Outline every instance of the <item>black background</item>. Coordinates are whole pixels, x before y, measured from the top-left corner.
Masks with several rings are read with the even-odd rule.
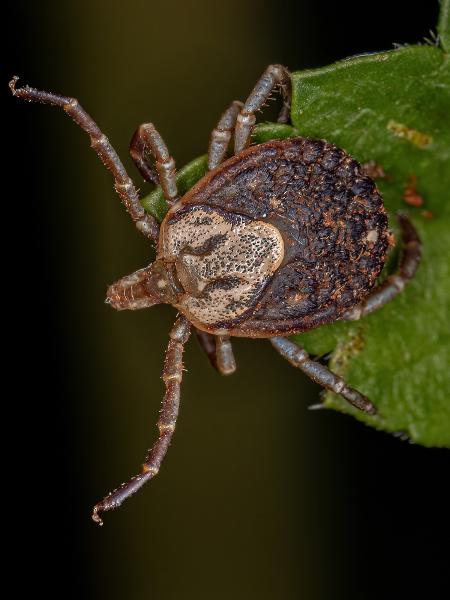
[[[180,165],[201,152],[214,119],[192,124],[209,94],[211,115],[218,114],[233,96],[244,97],[266,64],[279,61],[294,69],[324,65],[349,55],[390,48],[394,42],[421,41],[436,24],[438,8],[435,2],[410,3],[383,0],[373,3],[311,1],[252,3],[246,14],[249,27],[240,47],[253,47],[255,32],[262,29],[269,43],[246,72],[246,53],[236,49],[232,32],[215,68],[202,66],[209,47],[209,64],[214,65],[215,42],[224,12],[233,9],[237,20],[241,19],[239,5],[208,4],[200,15],[194,8],[182,25],[176,2],[163,22],[158,21],[156,4],[130,2],[130,9],[103,4],[103,19],[93,23],[86,3],[9,3],[3,38],[3,146],[7,162],[3,172],[3,238],[4,466],[3,505],[4,549],[8,554],[15,594],[40,593],[49,598],[268,598],[403,598],[418,592],[431,598],[448,597],[449,454],[447,450],[422,448],[367,428],[341,415],[306,411],[306,406],[317,401],[318,389],[277,361],[273,381],[266,376],[272,361],[270,349],[258,349],[263,342],[239,342],[241,355],[256,358],[225,383],[213,375],[198,388],[210,396],[221,385],[233,400],[251,395],[252,386],[267,387],[273,402],[280,406],[298,380],[294,409],[271,416],[278,424],[272,440],[270,420],[256,449],[249,441],[266,403],[251,405],[241,434],[233,438],[228,460],[246,465],[232,478],[225,459],[217,458],[224,472],[208,484],[208,467],[190,476],[190,460],[200,464],[214,451],[215,433],[199,438],[206,426],[186,424],[186,453],[190,447],[189,427],[199,449],[185,462],[175,455],[150,492],[107,518],[101,531],[89,521],[89,506],[137,465],[145,443],[154,433],[155,408],[143,418],[126,415],[135,395],[146,394],[151,380],[157,380],[172,312],[148,313],[145,322],[122,322],[137,337],[147,335],[148,343],[140,342],[144,360],[156,363],[149,371],[130,367],[127,350],[111,365],[100,344],[110,344],[117,355],[133,336],[115,347],[108,330],[122,327],[100,302],[104,287],[115,278],[142,265],[121,246],[135,235],[117,204],[106,174],[101,186],[102,212],[78,215],[76,203],[84,203],[91,174],[102,168],[75,127],[47,107],[29,107],[9,97],[5,83],[16,72],[25,83],[78,96],[93,114],[94,98],[79,86],[89,65],[77,57],[77,46],[86,48],[125,11],[135,10],[134,19],[147,21],[148,51],[145,62],[150,80],[175,44],[178,61],[199,80],[197,98],[179,118],[156,105],[154,120],[167,129],[174,120],[180,141],[172,132],[169,140]],[[132,53],[130,42],[118,35],[107,43],[121,49],[123,61],[111,69],[108,45],[97,68],[99,74],[108,64],[116,87],[126,87],[143,58]],[[127,108],[119,98],[103,99],[94,114],[109,131]],[[164,538],[165,525],[143,541],[146,520],[170,520],[173,513],[180,523],[196,523],[179,541],[176,528]],[[227,429],[237,426],[239,407],[229,416],[225,399],[219,403],[225,455]],[[277,497],[276,467],[264,475],[272,444],[276,446],[285,499]],[[134,126],[149,117],[141,114],[115,135],[122,157]],[[201,533],[203,527],[216,527],[212,514],[232,528],[229,539]],[[201,485],[204,506],[185,504],[182,488]],[[116,394],[118,425],[113,435],[107,424],[108,400]],[[167,80],[182,75],[159,70],[155,96],[164,96]],[[120,452],[131,443],[130,438],[140,438],[129,462],[119,463]],[[227,514],[229,489],[239,487],[241,496],[233,506],[237,515]],[[133,568],[139,551],[139,569],[150,569],[137,586]],[[167,47],[153,43],[154,31],[165,28]],[[200,356],[188,377],[200,380],[204,362]],[[156,578],[151,569],[156,554],[167,570]],[[270,527],[276,534],[252,538],[252,532]],[[143,242],[136,242],[140,262],[148,258]],[[192,35],[190,19],[202,19],[203,26]],[[208,89],[214,78],[232,82],[226,95],[227,83]],[[235,80],[223,65],[240,64]],[[309,443],[297,441],[297,421]],[[249,483],[250,473],[259,472],[260,486]],[[182,564],[188,554],[199,558],[187,567]],[[97,231],[110,228],[104,245]],[[93,281],[105,261],[109,271]],[[114,204],[117,216],[108,216],[109,203]],[[186,544],[185,554],[176,552],[177,544]],[[238,524],[255,521],[254,530]],[[156,334],[154,320],[162,321]],[[70,197],[74,189],[83,197]],[[121,403],[125,389],[130,397]]]

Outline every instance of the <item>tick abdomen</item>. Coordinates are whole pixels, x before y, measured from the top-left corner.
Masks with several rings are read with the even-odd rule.
[[[233,157],[205,176],[170,210],[162,225],[159,254],[170,260],[176,260],[178,276],[187,294],[178,308],[199,327],[207,331],[250,337],[264,337],[307,330],[336,319],[366,296],[381,271],[389,244],[387,220],[382,201],[373,181],[363,173],[361,166],[344,151],[322,140],[296,138],[272,141],[252,147]]]

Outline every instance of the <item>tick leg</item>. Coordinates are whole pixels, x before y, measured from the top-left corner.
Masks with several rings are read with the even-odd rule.
[[[331,371],[325,366],[311,359],[305,350],[293,342],[284,337],[275,337],[270,339],[272,344],[280,354],[290,362],[293,366],[298,368],[308,375],[311,379],[325,388],[344,397],[351,404],[357,408],[372,415],[376,413],[376,408],[366,397],[356,390],[348,386],[343,379]]]
[[[239,114],[244,105],[239,101],[233,101],[229,107],[222,115],[214,130],[211,132],[210,142],[208,152],[208,169],[211,170],[218,166],[223,160],[226,154],[236,121]]]
[[[345,313],[341,318],[343,320],[357,320],[381,308],[402,292],[405,286],[414,275],[421,260],[421,241],[415,228],[407,216],[400,213],[397,217],[400,225],[402,241],[402,250],[399,268],[397,273],[388,277],[382,284],[375,288],[363,302]]]
[[[195,333],[198,341],[201,347],[207,356],[211,365],[218,371],[217,363],[216,354],[216,349],[215,336],[206,332],[202,331],[198,329],[195,329]]]
[[[283,65],[270,65],[263,74],[247,99],[238,117],[235,132],[235,146],[234,150],[235,154],[241,152],[250,142],[251,133],[256,121],[255,112],[262,108],[269,98],[272,92],[276,87],[280,87],[283,95],[283,107],[278,118],[278,122],[285,123],[289,122],[291,101],[291,80],[289,71]]]
[[[195,332],[201,346],[207,355],[212,366],[222,375],[228,375],[234,373],[236,369],[236,365],[231,343],[229,336],[216,336],[196,329]]]
[[[138,230],[156,243],[158,241],[159,227],[155,219],[150,215],[146,213],[140,203],[138,194],[119,157],[107,138],[101,131],[97,125],[81,106],[76,99],[39,90],[26,86],[16,89],[16,83],[19,77],[14,77],[9,85],[14,96],[30,101],[60,107],[88,134],[91,140],[91,146],[99,156],[105,166],[111,171],[114,178],[115,188]]]
[[[234,373],[236,369],[236,365],[231,343],[229,336],[216,336],[216,353],[217,367],[220,373],[224,375],[228,375]]]
[[[149,159],[148,154],[149,151],[146,142],[142,135],[141,129],[141,125],[134,133],[129,146],[129,152],[132,159],[144,180],[159,186],[159,180],[158,173],[155,167]]]
[[[170,155],[167,147],[161,136],[152,123],[141,124],[134,134],[130,144],[130,154],[138,169],[145,180],[153,183],[160,184],[167,203],[171,206],[177,198],[178,194],[176,182],[176,171],[174,159]],[[156,161],[154,168],[148,157],[149,153],[153,155]]]
[[[179,409],[180,393],[180,387],[182,378],[183,366],[182,358],[184,346],[190,336],[190,322],[182,315],[176,321],[170,333],[170,339],[166,353],[162,378],[166,386],[166,390],[162,404],[158,422],[159,436],[156,442],[148,452],[143,465],[141,473],[120,486],[109,494],[100,502],[94,506],[92,517],[95,522],[102,524],[102,520],[99,513],[119,507],[124,501],[136,492],[149,480],[157,474],[170,444],[175,427]]]

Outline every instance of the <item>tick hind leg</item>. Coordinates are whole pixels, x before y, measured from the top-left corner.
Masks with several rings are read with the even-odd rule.
[[[146,213],[140,203],[138,194],[119,157],[107,138],[90,116],[81,106],[75,98],[67,97],[43,91],[27,86],[16,88],[18,77],[14,77],[9,85],[13,95],[28,101],[60,107],[90,136],[91,146],[99,156],[103,163],[111,172],[114,178],[115,188],[127,210],[139,231],[157,243],[159,232],[159,227],[155,219],[150,215]]]
[[[270,65],[263,74],[247,99],[237,119],[235,130],[235,146],[234,150],[235,154],[241,152],[250,142],[251,133],[256,121],[255,112],[261,109],[268,100],[272,92],[277,88],[281,88],[283,99],[283,106],[278,118],[278,122],[283,123],[287,123],[290,117],[291,97],[291,79],[289,71],[283,65]]]
[[[299,368],[308,375],[311,379],[325,388],[343,397],[351,404],[357,408],[372,415],[376,413],[376,408],[366,397],[356,390],[348,386],[342,378],[331,371],[325,366],[311,359],[308,353],[298,345],[286,338],[280,337],[275,337],[270,340],[275,349],[295,367]]]
[[[167,147],[164,141],[152,123],[147,123],[141,125],[136,131],[133,136],[130,145],[130,154],[139,171],[145,180],[156,184],[160,184],[165,198],[169,206],[173,205],[178,196],[176,177],[175,161],[170,155]],[[149,159],[149,153],[155,158],[155,167]]]
[[[190,336],[190,322],[182,315],[176,321],[170,333],[170,339],[166,353],[162,378],[165,384],[166,388],[158,422],[159,436],[153,447],[149,450],[142,467],[142,472],[120,486],[109,494],[100,502],[94,506],[92,517],[95,522],[102,524],[102,520],[99,513],[119,507],[124,501],[135,493],[149,480],[157,474],[170,444],[175,427],[179,409],[180,397],[180,390],[183,368],[182,358],[184,346]]]
[[[341,318],[343,320],[357,320],[380,309],[398,295],[415,274],[421,259],[421,241],[415,228],[407,216],[400,213],[397,217],[400,225],[402,241],[402,250],[398,272],[388,277],[385,282],[376,287],[364,301],[344,314]]]
[[[195,332],[198,340],[202,348],[205,352],[212,366],[222,375],[228,375],[234,373],[236,369],[236,364],[229,336],[216,336],[196,329]]]

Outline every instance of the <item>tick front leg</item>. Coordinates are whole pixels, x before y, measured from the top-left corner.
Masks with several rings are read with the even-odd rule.
[[[166,353],[162,379],[163,378],[166,388],[158,422],[159,436],[156,442],[148,452],[142,468],[142,472],[110,493],[100,502],[94,506],[92,517],[94,521],[101,525],[103,524],[100,513],[119,507],[124,501],[135,493],[149,480],[157,474],[170,444],[178,416],[183,365],[182,359],[184,346],[190,336],[190,322],[182,315],[177,320],[170,333],[170,339]]]
[[[291,102],[291,80],[289,71],[283,65],[269,65],[259,80],[246,101],[238,117],[235,132],[235,146],[234,150],[235,154],[241,152],[250,142],[251,133],[256,121],[255,112],[261,109],[267,101],[275,88],[280,87],[283,95],[283,107],[278,118],[278,122],[285,123],[289,122]]]
[[[14,77],[9,85],[13,95],[28,101],[60,107],[88,134],[91,140],[91,146],[99,156],[103,163],[112,173],[115,183],[115,189],[139,231],[157,243],[159,234],[159,227],[155,219],[150,215],[146,213],[140,203],[138,194],[119,157],[107,138],[101,131],[95,122],[81,106],[75,98],[67,97],[35,89],[28,86],[16,88],[18,77]]]
[[[201,346],[207,355],[212,366],[222,375],[228,375],[234,373],[236,369],[236,364],[229,336],[216,336],[196,329],[195,332]]]
[[[214,130],[212,131],[210,141],[208,152],[208,169],[211,170],[218,166],[223,160],[226,154],[232,134],[234,128],[239,114],[244,105],[239,101],[234,101],[222,115]]]
[[[280,337],[275,337],[270,340],[275,349],[295,367],[299,368],[305,373],[314,381],[330,391],[340,395],[357,408],[372,415],[376,413],[376,408],[366,397],[356,390],[348,386],[344,380],[323,365],[311,359],[308,353],[301,347],[286,338]]]
[[[415,274],[421,259],[421,242],[417,232],[412,223],[406,215],[400,214],[397,217],[401,229],[402,245],[402,250],[399,269],[397,273],[388,277],[385,282],[375,288],[363,302],[345,313],[341,318],[343,320],[357,320],[380,309],[402,292],[405,286]]]
[[[138,169],[145,180],[154,183],[160,183],[165,199],[170,206],[174,204],[178,196],[176,180],[176,174],[175,161],[170,155],[167,147],[164,141],[152,123],[141,124],[134,134],[130,144],[130,154]],[[155,169],[149,160],[148,155],[149,153],[153,155],[156,161],[155,165]]]

